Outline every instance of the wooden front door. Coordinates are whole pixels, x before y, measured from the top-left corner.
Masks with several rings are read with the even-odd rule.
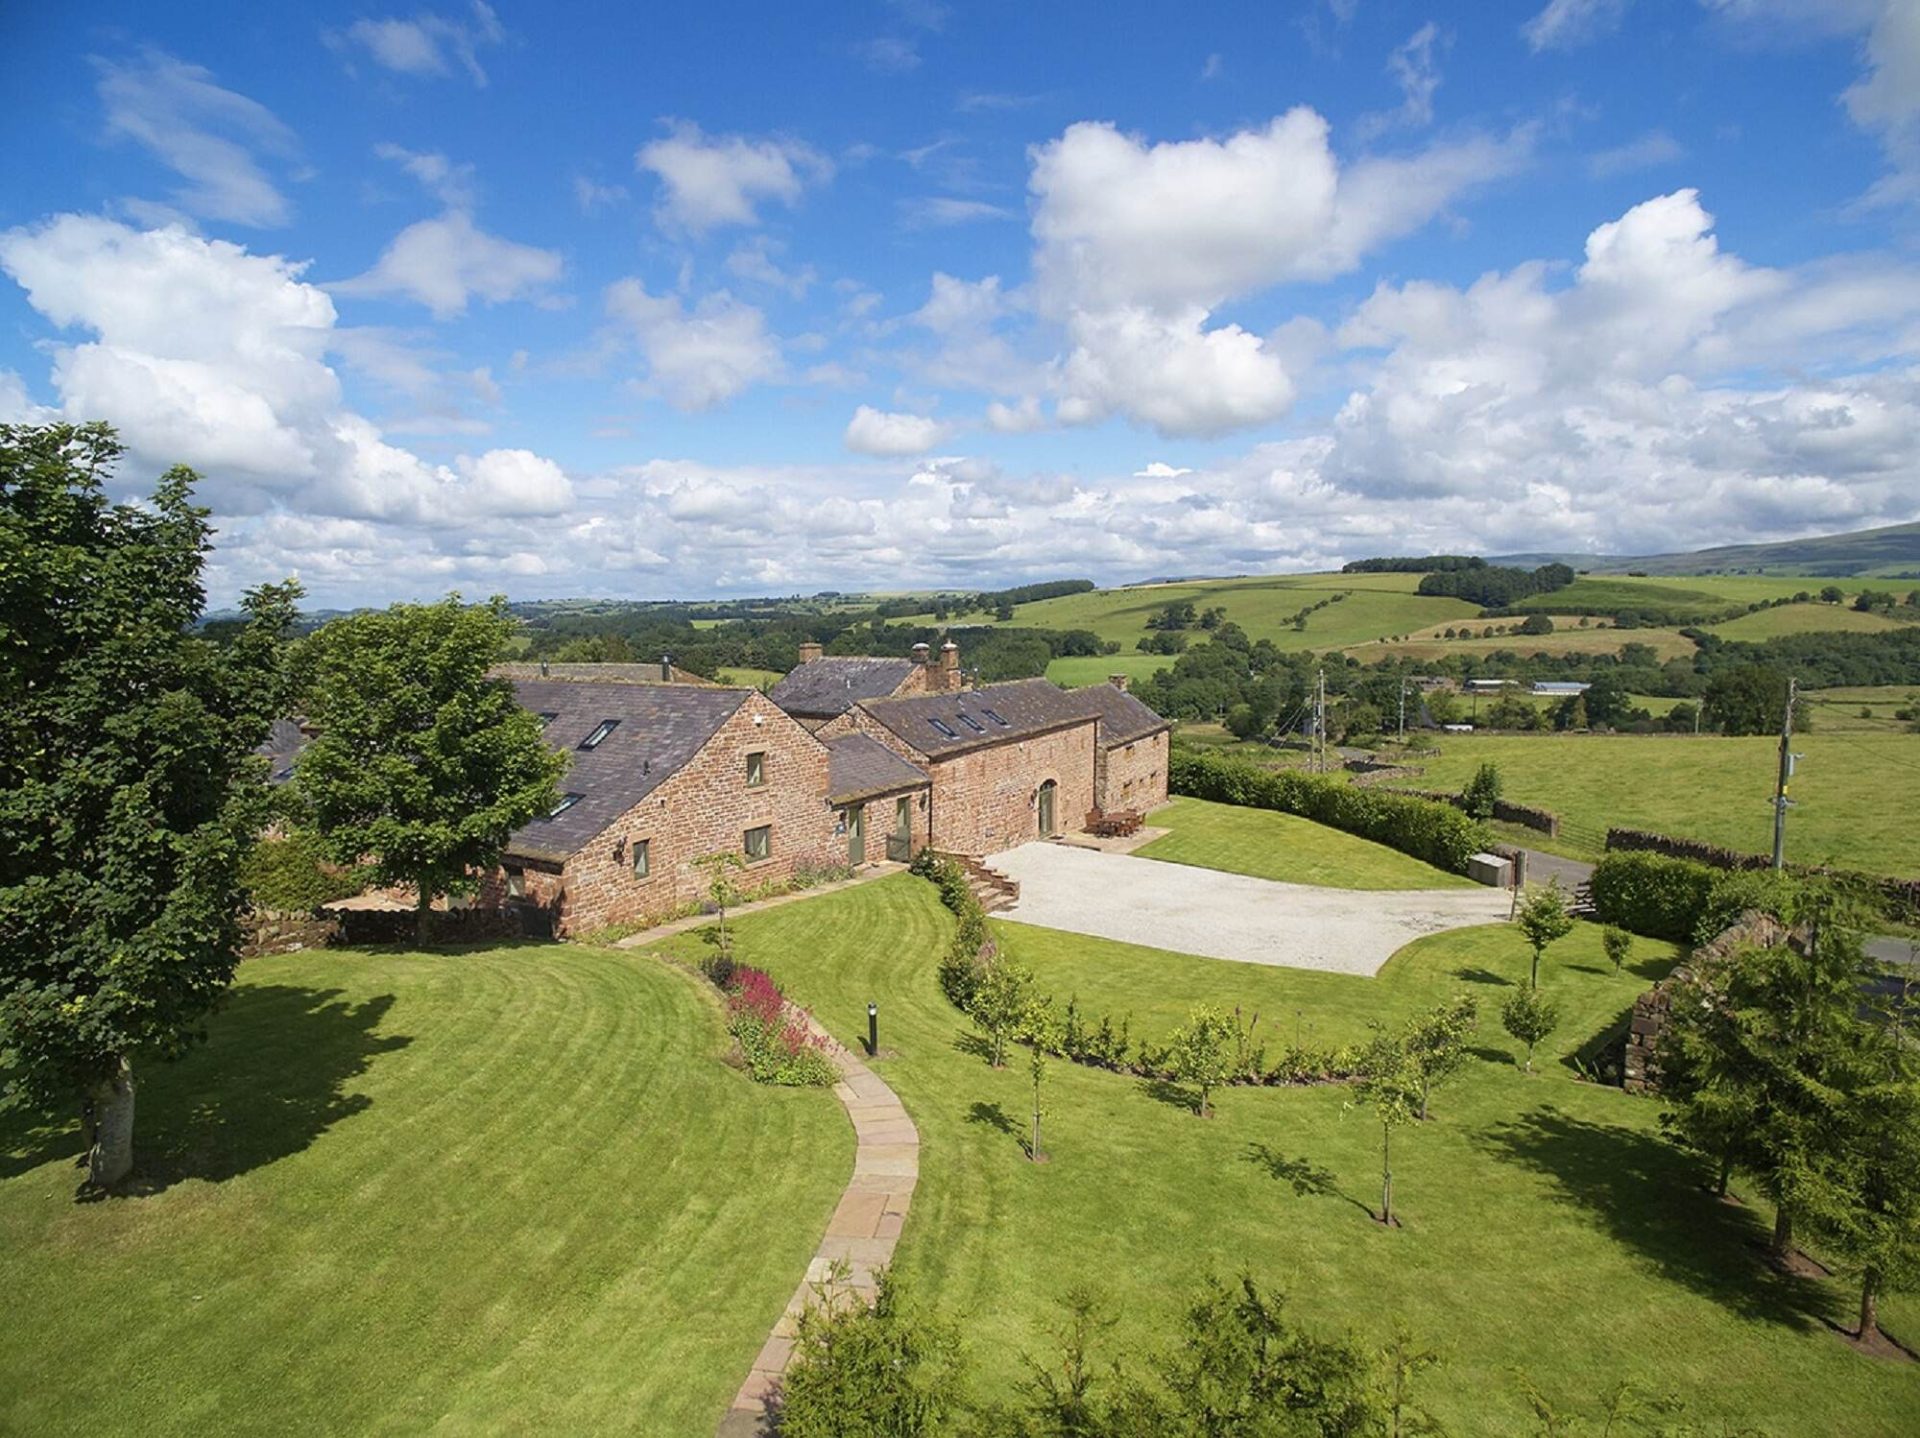
[[[1055,832],[1055,804],[1057,787],[1054,781],[1048,780],[1040,786],[1038,794],[1038,831],[1041,837],[1051,837]]]
[[[895,862],[907,862],[911,860],[912,830],[912,797],[902,797],[896,800],[893,831],[887,837],[886,851],[888,859]]]
[[[850,865],[859,865],[865,863],[865,805],[851,805],[846,810],[847,858]]]

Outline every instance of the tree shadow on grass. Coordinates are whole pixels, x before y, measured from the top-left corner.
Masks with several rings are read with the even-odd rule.
[[[1474,1141],[1491,1156],[1543,1176],[1553,1184],[1553,1201],[1584,1210],[1618,1245],[1635,1252],[1662,1278],[1677,1282],[1749,1319],[1761,1319],[1808,1332],[1827,1325],[1835,1308],[1835,1296],[1811,1281],[1778,1272],[1759,1260],[1754,1246],[1764,1243],[1769,1231],[1751,1210],[1724,1205],[1702,1190],[1697,1162],[1654,1135],[1591,1122],[1546,1106],[1495,1126]]]
[[[85,1191],[84,1198],[156,1194],[185,1179],[223,1182],[306,1149],[333,1125],[370,1107],[371,1099],[346,1089],[379,1056],[409,1045],[410,1037],[377,1032],[394,999],[387,994],[352,1004],[337,990],[274,985],[237,986],[213,1022],[210,1041],[177,1063],[136,1062],[135,1171],[111,1196]],[[78,1119],[40,1111],[0,1127],[0,1178],[55,1159],[83,1155]]]
[[[985,1035],[966,1030],[958,1030],[952,1047],[957,1051],[990,1063],[993,1055],[992,1044]]]
[[[1164,1079],[1143,1079],[1140,1085],[1140,1092],[1154,1100],[1196,1115],[1200,1112],[1199,1090],[1188,1088]]]
[[[1290,1158],[1267,1144],[1252,1141],[1247,1145],[1243,1156],[1246,1161],[1263,1169],[1274,1179],[1291,1187],[1297,1197],[1334,1197],[1350,1204],[1371,1216],[1373,1212],[1367,1205],[1344,1191],[1331,1170],[1315,1164],[1305,1156]]]
[[[1468,1046],[1466,1051],[1474,1057],[1489,1063],[1519,1065],[1521,1060],[1508,1050],[1481,1045]]]
[[[1512,981],[1504,976],[1483,967],[1474,966],[1456,970],[1453,976],[1465,982],[1479,984],[1501,986],[1510,986]]]

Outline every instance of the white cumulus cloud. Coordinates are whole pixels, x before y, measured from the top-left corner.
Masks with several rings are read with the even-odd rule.
[[[766,329],[764,313],[723,291],[712,292],[688,309],[677,296],[651,294],[638,279],[629,278],[614,282],[605,293],[607,314],[636,342],[648,365],[648,383],[677,408],[692,411],[708,409],[726,402],[753,385],[779,377],[784,370],[778,341]]]
[[[930,417],[907,413],[881,411],[866,405],[859,405],[847,426],[844,435],[844,445],[852,452],[876,456],[907,456],[924,454],[951,437],[951,427]]]
[[[332,285],[335,292],[346,295],[400,295],[426,306],[437,318],[446,319],[464,312],[473,297],[492,303],[539,296],[560,277],[564,263],[557,252],[509,241],[481,230],[466,211],[454,210],[440,216],[411,224],[398,234],[367,273]]]
[[[830,161],[811,148],[795,140],[779,138],[753,139],[738,135],[709,136],[692,122],[672,121],[669,135],[643,146],[636,158],[637,166],[658,176],[663,190],[655,213],[664,225],[696,235],[723,225],[750,226],[759,222],[758,207],[763,200],[794,206],[808,183],[823,182],[834,172]]]

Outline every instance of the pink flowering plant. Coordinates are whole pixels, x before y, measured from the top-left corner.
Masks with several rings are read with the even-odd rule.
[[[788,1003],[771,976],[750,966],[734,964],[725,981],[728,1030],[738,1042],[749,1074],[758,1082],[792,1086],[825,1086],[836,1082],[841,1077],[824,1040],[815,1036],[808,1027],[806,1011]]]

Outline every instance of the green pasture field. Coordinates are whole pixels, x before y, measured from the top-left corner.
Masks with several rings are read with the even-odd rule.
[[[1111,674],[1124,673],[1135,683],[1172,666],[1175,657],[1124,652],[1116,655],[1063,657],[1052,660],[1045,671],[1045,677],[1066,688],[1078,688],[1106,682]]]
[[[1499,766],[1507,798],[1552,809],[1588,835],[1602,835],[1608,825],[1641,828],[1695,838],[1754,853],[1770,851],[1778,742],[1769,737],[1582,735],[1576,734],[1474,735],[1440,737],[1441,758],[1414,760],[1425,769],[1418,786],[1459,790],[1483,761]],[[1815,731],[1797,736],[1793,748],[1804,756],[1793,784],[1788,833],[1789,858],[1909,877],[1920,876],[1920,829],[1912,821],[1920,800],[1920,736]]]
[[[1920,622],[1920,612],[1905,610],[1905,619],[1855,610],[1846,605],[1814,603],[1804,604],[1797,603],[1757,611],[1711,627],[1712,632],[1724,638],[1758,643],[1776,637],[1813,632],[1880,633]]]

